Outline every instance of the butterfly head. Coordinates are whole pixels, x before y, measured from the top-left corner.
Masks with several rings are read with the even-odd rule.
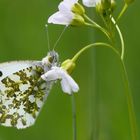
[[[48,67],[57,66],[59,61],[59,57],[58,53],[54,51],[50,51],[50,53],[49,51],[46,57],[42,59],[42,64],[45,66],[50,66]]]

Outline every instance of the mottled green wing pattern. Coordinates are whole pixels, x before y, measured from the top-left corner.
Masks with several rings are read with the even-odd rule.
[[[0,124],[2,125],[11,127],[12,126],[21,129],[28,127],[34,124],[35,121],[47,97],[50,90],[52,84],[49,82],[47,83],[43,81],[40,77],[44,72],[43,67],[36,62],[36,64],[31,64],[33,63],[27,64],[30,66],[13,73],[5,77],[0,79]],[[12,65],[12,63],[9,63],[9,65]],[[0,71],[3,68],[1,67]],[[18,67],[17,64],[16,67]],[[9,66],[12,67],[14,67],[13,66]]]

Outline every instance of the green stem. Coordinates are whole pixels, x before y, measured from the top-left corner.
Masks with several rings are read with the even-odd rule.
[[[123,78],[125,86],[126,94],[128,108],[129,114],[130,123],[131,127],[132,140],[137,140],[137,134],[136,119],[135,112],[134,110],[133,99],[132,97],[130,88],[129,83],[127,72],[125,67],[123,59],[124,57],[124,53],[125,49],[123,36],[119,27],[116,23],[116,22],[113,17],[111,19],[115,26],[117,31],[118,31],[119,37],[120,37],[122,50],[121,55],[121,59],[120,59],[121,61],[123,73]],[[127,7],[127,5],[125,5],[121,13],[120,18],[126,9]]]
[[[120,58],[120,55],[118,51],[113,47],[109,44],[101,42],[97,42],[97,43],[90,44],[81,49],[77,54],[76,52],[76,55],[71,59],[73,62],[77,62],[76,61],[80,56],[83,52],[90,48],[95,47],[101,47],[101,46],[110,48],[118,55],[119,55]]]
[[[117,21],[120,19],[127,9],[128,8],[128,4],[127,6],[126,2],[120,13],[117,19]]]
[[[137,140],[137,133],[136,118],[134,109],[133,98],[132,97],[130,88],[129,83],[128,77],[124,62],[125,61],[121,60],[122,69],[123,73],[123,79],[124,81],[126,93],[125,91],[126,94],[124,95],[126,95],[128,108],[129,114],[129,118],[131,129],[132,140]]]
[[[72,122],[73,126],[72,124],[73,128],[73,140],[76,140],[77,139],[77,135],[76,124],[76,111],[75,98],[73,93],[72,96],[71,100],[72,104]]]
[[[80,57],[80,55],[88,49],[93,47],[97,47],[101,46],[99,47],[103,46],[111,49],[118,57],[121,63],[122,67],[123,74],[123,78],[125,86],[125,90],[128,108],[129,116],[130,125],[131,129],[132,140],[137,140],[137,134],[136,119],[134,108],[133,101],[130,89],[129,84],[128,78],[125,66],[123,59],[122,59],[120,54],[119,53],[114,47],[109,44],[100,42],[96,43],[94,43],[86,46],[83,48],[77,53],[76,54],[71,60],[74,62]]]
[[[84,15],[84,18],[88,21],[90,22],[90,23],[85,23],[85,25],[93,27],[98,29],[104,33],[107,37],[109,40],[110,41],[111,40],[109,32],[101,26],[95,22],[86,15]],[[92,23],[93,24],[89,24],[91,23]]]
[[[121,54],[121,58],[123,61],[125,48],[123,36],[119,27],[116,23],[115,19],[112,17],[111,19],[113,23],[115,26],[120,38],[122,51]]]
[[[95,25],[99,26],[101,25],[99,25],[90,18],[85,14],[83,15],[85,19]]]

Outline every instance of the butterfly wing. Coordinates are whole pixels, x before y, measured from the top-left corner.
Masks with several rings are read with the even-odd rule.
[[[0,124],[6,126],[12,127],[12,126],[17,128],[22,129],[30,126],[33,125],[47,97],[52,85],[52,83],[43,81],[40,77],[44,72],[43,65],[42,67],[41,62],[37,61],[15,61],[17,62],[4,63],[0,64]]]

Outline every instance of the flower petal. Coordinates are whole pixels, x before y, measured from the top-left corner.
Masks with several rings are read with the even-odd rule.
[[[59,11],[64,12],[71,11],[72,5],[71,5],[68,3],[63,1],[63,2],[60,3],[58,7]]]
[[[61,81],[61,85],[63,92],[70,94],[72,94],[74,92],[78,92],[79,88],[79,86],[77,84],[69,74],[66,73],[68,72],[64,72],[64,73],[63,77]]]
[[[42,79],[48,82],[49,81],[54,81],[60,79],[61,81],[61,85],[63,92],[70,94],[72,94],[72,92],[78,92],[79,88],[79,86],[77,84],[72,78],[65,70],[60,67],[58,67],[54,66],[53,68],[52,66],[52,69],[48,71],[40,77],[42,78]]]
[[[59,11],[64,12],[71,11],[72,7],[75,6],[73,5],[79,1],[77,0],[65,0],[61,2],[58,7]]]
[[[60,71],[57,67],[53,67],[52,69],[48,71],[40,77],[42,78],[42,79],[46,81],[52,81],[56,80],[61,79],[61,76]]]
[[[88,7],[95,7],[97,3],[101,2],[101,0],[83,0],[83,4]]]
[[[78,3],[78,0],[65,0],[63,1],[69,3],[73,4]]]
[[[49,23],[57,24],[64,25],[68,25],[72,22],[74,15],[72,12],[63,12],[65,13],[59,12],[54,13],[52,16],[49,17],[48,22]]]
[[[61,86],[64,93],[66,93],[71,94],[72,90],[71,92],[71,88],[67,82],[66,79],[62,79],[64,80],[61,80]]]

